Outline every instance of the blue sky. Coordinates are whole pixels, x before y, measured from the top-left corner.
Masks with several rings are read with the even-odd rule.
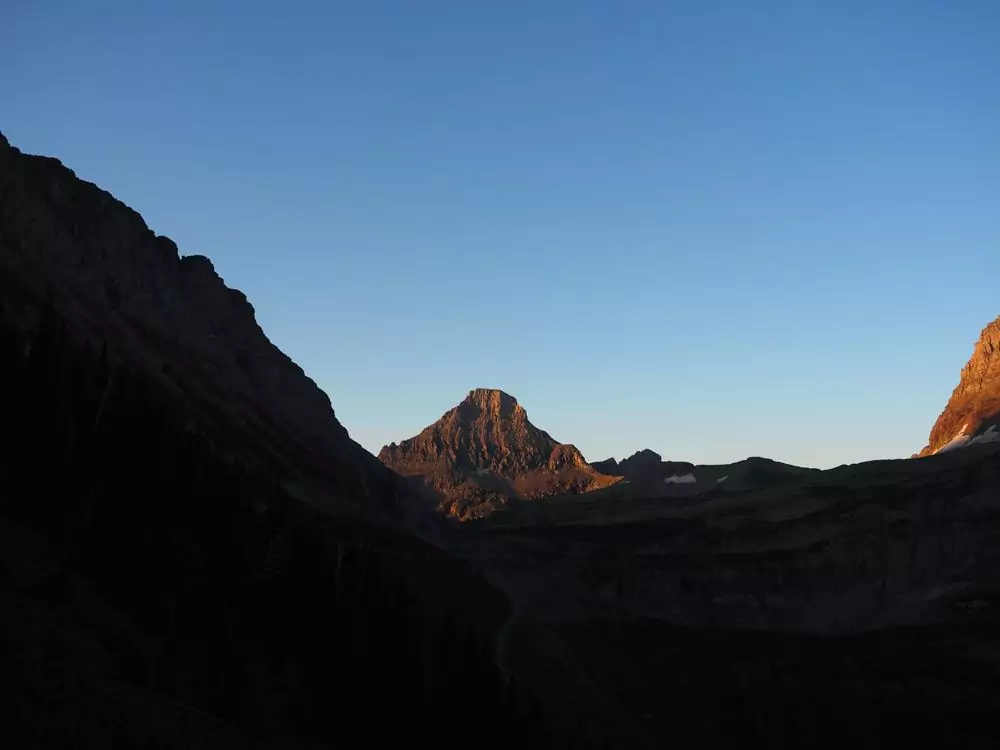
[[[784,2],[351,2],[73,2],[7,0],[0,30],[0,129],[22,150],[56,156],[139,211],[152,228],[175,239],[183,254],[208,254],[227,283],[247,292],[268,335],[326,389],[342,422],[369,450],[416,433],[475,387],[500,387],[519,398],[534,422],[595,460],[649,447],[672,459],[719,463],[758,454],[815,467],[911,453],[922,446],[982,327],[1000,312],[1000,4],[992,0]]]

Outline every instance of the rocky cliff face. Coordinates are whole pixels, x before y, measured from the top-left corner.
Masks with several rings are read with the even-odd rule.
[[[1000,419],[1000,317],[984,328],[975,346],[972,356],[961,372],[960,380],[944,410],[932,428],[927,446],[918,455],[923,456],[967,445],[973,442],[989,442],[994,440]]]
[[[0,311],[27,330],[36,325],[41,308],[49,304],[74,325],[73,336],[105,342],[113,357],[136,363],[165,388],[182,397],[191,410],[185,417],[210,426],[217,435],[225,435],[231,448],[252,446],[255,453],[279,464],[283,476],[320,504],[384,514],[391,512],[371,500],[396,497],[402,483],[356,443],[336,419],[328,398],[304,372],[266,338],[245,295],[226,286],[207,257],[196,255],[181,257],[175,242],[150,230],[140,215],[99,187],[78,177],[56,159],[23,154],[0,135]]]
[[[512,499],[533,499],[552,495],[586,491],[616,481],[593,470],[574,446],[560,443],[530,422],[524,409],[514,397],[496,389],[475,389],[460,403],[415,437],[383,447],[378,456],[387,466],[406,476],[420,477],[427,488],[436,494],[439,509],[450,515],[464,519],[484,515]]]

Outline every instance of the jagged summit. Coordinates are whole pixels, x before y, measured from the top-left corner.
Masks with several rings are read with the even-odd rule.
[[[953,392],[945,408],[931,430],[927,446],[917,455],[924,456],[978,442],[994,442],[997,438],[996,428],[1000,427],[1000,316],[983,329],[974,347],[972,355],[962,370],[959,383]]]
[[[476,405],[482,408],[494,408],[505,407],[512,408],[518,406],[518,400],[513,396],[499,389],[489,388],[476,388],[471,390],[462,403],[468,403]]]
[[[475,514],[487,511],[511,498],[526,499],[586,490],[610,481],[591,468],[574,446],[559,442],[530,422],[524,409],[513,396],[496,389],[478,388],[470,391],[464,400],[414,437],[383,447],[378,456],[387,466],[404,475],[421,477],[439,496],[439,506],[450,514],[466,518],[470,506],[476,506]]]
[[[499,390],[482,388],[471,390],[466,398],[415,437],[384,447],[378,456],[391,466],[396,463],[409,463],[416,459],[423,461],[443,457],[456,466],[462,468],[487,469],[509,479],[528,471],[546,466],[553,453],[560,447],[560,454],[569,454],[581,464],[586,463],[573,446],[565,446],[531,423],[516,398]]]
[[[498,389],[478,388],[470,391],[466,398],[458,406],[462,419],[473,420],[485,415],[494,419],[503,419],[519,417],[527,419],[523,409],[514,397]]]

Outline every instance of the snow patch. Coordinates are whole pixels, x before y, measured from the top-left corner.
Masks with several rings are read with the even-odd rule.
[[[945,453],[958,448],[967,446],[970,441],[970,437],[962,434],[959,434],[954,438],[938,450],[937,453]]]
[[[985,443],[1000,442],[1000,433],[997,432],[997,424],[992,424],[986,431],[970,440],[969,444]]]
[[[727,475],[717,479],[717,483],[721,483],[726,481],[728,479],[728,475]]]
[[[944,453],[958,448],[965,447],[976,444],[991,443],[1000,441],[1000,433],[997,432],[997,425],[993,424],[984,432],[977,436],[970,436],[963,434],[969,425],[966,424],[956,437],[940,448],[936,453]]]
[[[689,473],[684,475],[674,475],[664,479],[664,483],[671,484],[684,484],[695,483],[699,480],[692,474]]]

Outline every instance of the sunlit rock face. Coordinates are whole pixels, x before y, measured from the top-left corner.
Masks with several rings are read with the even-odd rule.
[[[1000,317],[984,328],[975,346],[971,357],[962,370],[959,382],[945,408],[933,426],[927,444],[918,455],[924,456],[983,442],[990,442],[1000,439],[996,432],[1000,417]]]
[[[403,475],[418,478],[428,490],[436,494],[439,510],[449,515],[466,520],[486,515],[511,501],[538,499],[554,495],[579,493],[616,483],[617,478],[603,475],[593,469],[573,445],[560,443],[530,422],[525,410],[514,397],[500,390],[481,388],[470,391],[464,400],[414,437],[383,447],[378,456],[386,465]]]

